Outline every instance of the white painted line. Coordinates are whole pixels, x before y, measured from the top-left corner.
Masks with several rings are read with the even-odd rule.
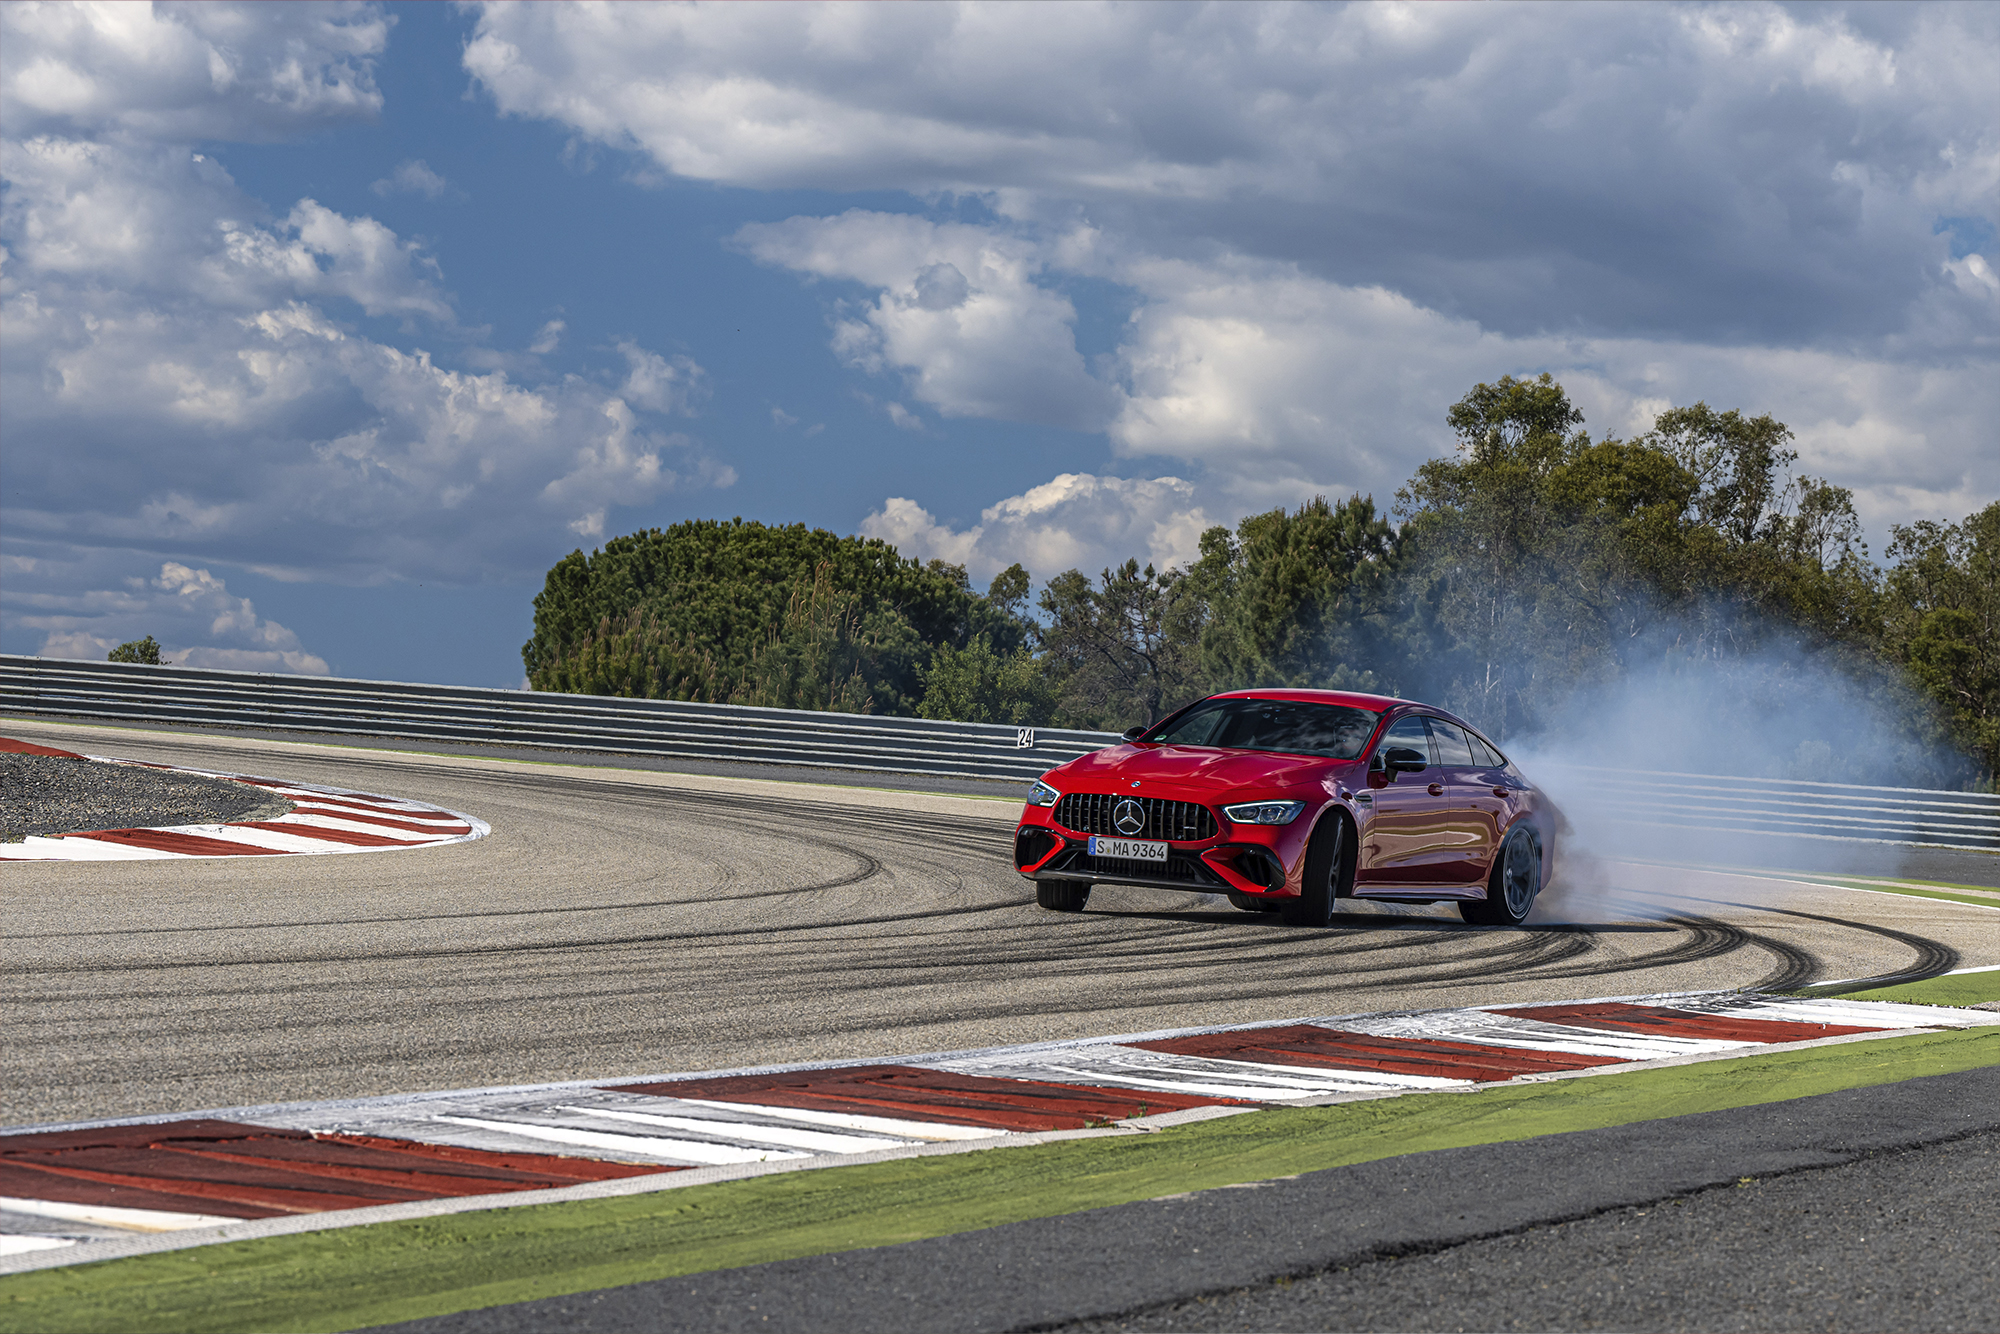
[[[1797,1000],[1751,1000],[1726,1008],[1718,1008],[1708,1012],[1744,1018],[1771,1018],[1877,1029],[1904,1028],[1956,1028],[2000,1024],[2000,1015],[1989,1016],[1973,1010],[1897,1003],[1813,998]]]
[[[1468,1010],[1366,1019],[1336,1025],[1344,1030],[1381,1036],[1414,1038],[1636,1060],[1677,1055],[1727,1051],[1759,1045],[1751,1041],[1659,1037],[1599,1030]]]
[[[952,1123],[928,1122],[747,1103],[697,1099],[674,1099],[695,1106],[778,1117],[812,1124],[866,1131],[912,1140],[949,1141],[985,1139],[1015,1133],[1003,1130]]]
[[[1159,1089],[1196,1095],[1268,1101],[1385,1088],[1445,1088],[1466,1086],[1470,1081],[1317,1067],[1293,1066],[1167,1054],[1117,1046],[1010,1060],[1003,1056],[941,1063],[936,1067],[982,1076],[1141,1089]]]
[[[95,1205],[88,1205],[14,1197],[0,1197],[0,1210],[37,1217],[44,1217],[145,1233],[174,1231],[242,1222],[246,1220],[229,1217]]]
[[[77,1239],[38,1235],[0,1234],[0,1256],[60,1248],[75,1245]]]
[[[1254,1069],[1281,1074],[1307,1075],[1317,1073],[1358,1088],[1426,1090],[1470,1087],[1480,1081],[1331,1066],[1288,1066],[1270,1063],[1242,1061],[1234,1058],[1215,1057],[1209,1058],[1219,1064],[1242,1065]]]
[[[776,1159],[804,1158],[810,1155],[785,1149],[751,1150],[694,1141],[621,1134],[466,1117],[441,1115],[433,1118],[438,1121],[496,1131],[517,1136],[646,1157],[712,1165],[749,1163]]]
[[[722,1138],[839,1154],[867,1151],[907,1144],[909,1140],[798,1129],[712,1119],[659,1115],[606,1108],[566,1106],[558,1110],[716,1136]]]

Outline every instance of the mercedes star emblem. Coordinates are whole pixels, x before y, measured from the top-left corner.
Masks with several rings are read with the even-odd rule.
[[[1145,813],[1142,806],[1136,801],[1128,798],[1120,801],[1113,809],[1113,823],[1119,832],[1127,836],[1133,836],[1142,832],[1146,824]]]

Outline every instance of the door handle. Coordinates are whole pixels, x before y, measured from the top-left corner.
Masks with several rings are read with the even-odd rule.
[[[1428,794],[1432,796],[1439,796],[1443,795],[1443,788],[1441,784],[1435,782],[1428,785],[1427,790]]]
[[[1510,797],[1510,789],[1503,786],[1495,786],[1492,790],[1495,796],[1504,799]]]

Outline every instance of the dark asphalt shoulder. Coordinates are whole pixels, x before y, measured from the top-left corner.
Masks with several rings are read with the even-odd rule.
[[[1993,1199],[2000,1153],[2000,1067],[1775,1103],[1492,1145],[1437,1151],[885,1247],[688,1276],[387,1326],[414,1334],[510,1334],[520,1331],[780,1331],[1094,1329],[1996,1328]],[[1862,1261],[1869,1257],[1922,1267],[1909,1289]],[[1619,1259],[1655,1233],[1662,1241],[1628,1281]],[[1425,1298],[1423,1263],[1462,1279]],[[1933,1191],[1933,1203],[1912,1211],[1906,1191]],[[1638,1227],[1669,1201],[1668,1222]]]

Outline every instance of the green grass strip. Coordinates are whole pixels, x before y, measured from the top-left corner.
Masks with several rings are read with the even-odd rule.
[[[1464,1094],[1428,1094],[1318,1108],[1269,1110],[1130,1137],[1106,1138],[817,1170],[609,1199],[496,1210],[217,1245],[0,1277],[0,1331],[332,1331],[761,1262],[890,1244],[1428,1150],[1494,1143],[1744,1106],[2000,1064],[2000,1032],[1953,1032],[1801,1050]]]
[[[1988,894],[2000,894],[2000,886],[1933,881],[1919,878],[1898,878],[1889,880],[1861,877],[1849,879],[1848,883],[1870,886],[1889,884],[1947,890],[1965,890]],[[1996,870],[2000,870],[2000,857],[1996,857]]]
[[[1821,993],[1847,999],[1889,1001],[1947,1006],[1970,1006],[2000,1002],[2000,971],[1940,976],[1919,981],[1857,991]]]
[[[1856,889],[1974,905],[1989,908],[2000,908],[2000,899],[1946,891],[1911,887],[1906,885],[1872,882],[1831,879],[1823,879],[1815,882],[1845,888]]]

